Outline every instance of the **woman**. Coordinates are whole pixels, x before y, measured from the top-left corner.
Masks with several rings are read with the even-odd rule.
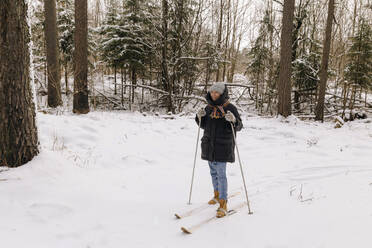
[[[201,156],[203,160],[207,160],[210,168],[210,173],[212,178],[212,182],[214,190],[214,198],[207,203],[212,204],[220,203],[220,206],[217,211],[217,217],[220,218],[226,216],[227,212],[227,188],[226,165],[227,162],[235,162],[235,157],[234,150],[235,146],[231,124],[232,122],[235,132],[242,130],[242,122],[236,107],[228,101],[228,91],[226,85],[221,82],[212,85],[207,94],[206,97],[208,104],[206,107],[199,110],[195,119],[197,123],[201,120],[200,127],[204,130],[204,134],[201,140],[202,155]]]

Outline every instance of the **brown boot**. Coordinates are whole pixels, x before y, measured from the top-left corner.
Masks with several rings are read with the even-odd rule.
[[[227,212],[227,200],[221,199],[219,201],[220,205],[220,207],[217,211],[217,215],[216,216],[217,218],[221,218],[225,216],[226,216]]]
[[[209,205],[213,205],[219,202],[219,192],[218,191],[214,191],[214,198],[211,199],[208,203]]]

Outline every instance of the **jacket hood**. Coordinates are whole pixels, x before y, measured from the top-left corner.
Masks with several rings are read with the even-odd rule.
[[[215,101],[213,101],[211,97],[210,92],[207,93],[206,97],[205,97],[208,103],[209,104],[215,106],[223,105],[228,99],[229,99],[227,86],[225,84],[225,88],[223,94],[221,94],[221,96]]]

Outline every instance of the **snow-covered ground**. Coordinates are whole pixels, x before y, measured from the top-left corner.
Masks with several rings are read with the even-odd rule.
[[[183,117],[177,116],[173,119],[122,112],[93,112],[86,115],[55,115],[38,113],[38,119],[41,147],[41,154],[25,166],[13,169],[0,168],[0,246],[8,248],[55,248],[157,247],[188,247],[319,248],[372,248],[372,120],[349,122],[339,129],[334,129],[332,123],[319,124],[299,121],[292,117],[288,123],[276,118],[243,117],[245,128],[238,135],[238,143],[244,167],[253,215],[248,215],[245,208],[235,215],[207,224],[191,235],[181,234],[180,227],[190,225],[215,214],[214,208],[207,209],[192,217],[181,220],[174,219],[174,213],[196,207],[210,199],[212,192],[207,163],[198,157],[192,207],[187,204],[197,130],[193,117]],[[239,165],[235,163],[228,166],[229,191],[242,187]],[[244,201],[243,194],[228,202],[232,206]]]

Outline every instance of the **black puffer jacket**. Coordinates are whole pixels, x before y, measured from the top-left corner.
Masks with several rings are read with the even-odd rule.
[[[225,91],[215,103],[208,92],[206,98],[209,104],[205,108],[206,112],[205,116],[201,118],[201,128],[204,129],[204,134],[201,140],[202,155],[201,155],[202,159],[210,161],[227,162],[235,162],[235,156],[234,151],[235,145],[233,135],[230,123],[223,118],[212,118],[211,114],[213,111],[213,106],[220,106],[227,102],[228,98],[228,91],[225,85]],[[234,124],[235,132],[240,131],[243,126],[242,121],[236,107],[233,104],[229,103],[222,106],[226,114],[228,110],[232,112],[236,118],[236,123]],[[199,125],[199,120],[196,115],[195,120]],[[218,107],[217,110],[222,114]]]

